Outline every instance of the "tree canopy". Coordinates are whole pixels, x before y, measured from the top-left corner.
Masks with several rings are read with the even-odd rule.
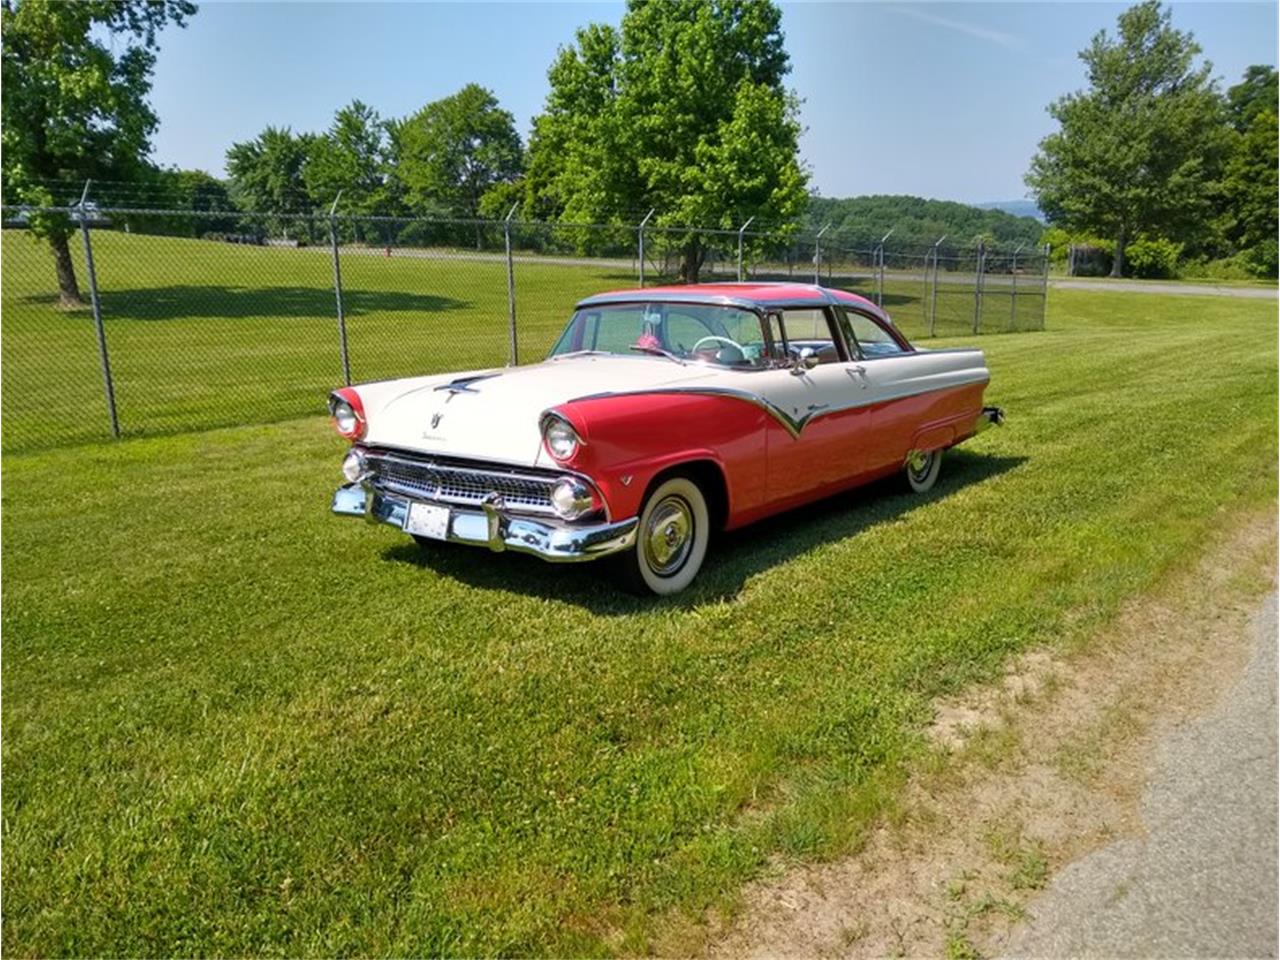
[[[1275,276],[1280,265],[1277,247],[1277,222],[1280,218],[1280,171],[1277,144],[1280,133],[1277,122],[1278,81],[1276,69],[1264,66],[1250,66],[1243,81],[1229,89],[1227,99],[1232,126],[1237,131],[1223,177],[1222,189],[1225,205],[1221,224],[1228,241],[1241,250],[1254,274]]]
[[[962,203],[900,195],[874,195],[848,198],[811,197],[807,215],[809,228],[816,230],[827,224],[831,225],[830,237],[866,247],[873,244],[892,228],[894,245],[930,245],[945,234],[959,246],[979,236],[1004,244],[1023,244],[1031,248],[1039,243],[1045,225],[1033,217],[1017,216],[995,209],[983,209]]]
[[[296,212],[309,209],[312,204],[304,176],[304,171],[313,139],[310,135],[296,135],[287,127],[268,126],[259,136],[248,141],[234,143],[227,151],[226,164],[233,186],[233,195],[246,211],[258,213]]]
[[[468,84],[455,94],[427,104],[398,127],[396,177],[401,181],[406,202],[413,207],[442,209],[450,213],[474,218],[480,216],[482,199],[493,187],[515,181],[523,167],[523,152],[512,114],[500,107],[494,93],[476,84]]]
[[[301,171],[306,193],[318,203],[333,202],[340,192],[343,212],[365,215],[387,214],[387,169],[390,158],[387,128],[377,111],[358,100],[338,110],[328,131],[305,141],[306,155]]]
[[[789,68],[777,6],[764,0],[629,0],[620,30],[597,24],[577,31],[576,43],[562,49],[548,74],[551,87],[543,113],[535,121],[529,151],[526,203],[531,212],[578,222],[614,222],[636,218],[650,207],[659,210],[657,224],[735,227],[751,216],[773,225],[792,222],[805,206],[807,177],[798,160],[798,102],[782,85]],[[696,283],[705,251],[697,232],[684,234],[683,278]]]
[[[189,0],[81,0],[72,4],[50,0],[5,0],[0,6],[0,43],[2,50],[0,121],[6,201],[50,205],[49,183],[60,180],[135,179],[145,171],[157,118],[147,102],[159,30],[171,23],[182,27],[198,8]],[[82,303],[67,242],[69,224],[65,217],[33,217],[32,226],[47,237],[53,252],[62,305],[77,306]]]
[[[1221,99],[1210,76],[1211,64],[1196,62],[1201,50],[1190,35],[1173,28],[1169,12],[1156,0],[1146,0],[1119,15],[1116,36],[1100,31],[1079,55],[1088,68],[1089,89],[1057,99],[1048,110],[1061,127],[1043,140],[1025,179],[1051,222],[1069,228],[1114,238],[1113,275],[1121,275],[1126,245],[1141,234],[1168,234],[1211,219],[1214,182],[1227,149]]]

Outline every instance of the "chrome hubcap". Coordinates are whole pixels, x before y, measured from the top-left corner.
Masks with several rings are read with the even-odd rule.
[[[933,464],[934,458],[936,454],[931,452],[927,454],[916,454],[911,460],[908,468],[912,478],[918,482],[921,482],[926,479]]]
[[[661,576],[668,576],[679,570],[689,555],[694,540],[694,525],[692,513],[687,503],[681,497],[669,496],[658,503],[651,512],[646,526],[643,544],[646,562],[655,573]]]

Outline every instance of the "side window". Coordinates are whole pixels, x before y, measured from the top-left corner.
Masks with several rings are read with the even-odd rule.
[[[722,323],[725,335],[741,346],[748,362],[754,367],[758,367],[768,354],[768,346],[762,334],[761,320],[756,313],[744,310],[717,308],[714,316]]]
[[[867,316],[847,310],[843,312],[848,330],[864,358],[873,359],[879,357],[898,355],[906,352],[888,331]]]
[[[835,341],[824,309],[820,308],[786,309],[783,316],[787,342],[793,355],[805,347],[812,349],[817,355],[820,363],[831,363],[840,361],[839,350]]]

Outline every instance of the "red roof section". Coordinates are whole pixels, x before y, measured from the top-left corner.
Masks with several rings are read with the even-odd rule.
[[[640,293],[647,297],[679,299],[692,293],[730,297],[765,304],[803,301],[826,302],[830,297],[842,302],[879,309],[874,303],[861,296],[838,289],[821,287],[811,284],[783,282],[718,282],[698,284],[682,284],[640,288],[623,288],[598,295],[603,296]]]

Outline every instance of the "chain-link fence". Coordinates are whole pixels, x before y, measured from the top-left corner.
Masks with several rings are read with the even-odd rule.
[[[601,290],[690,280],[790,280],[844,288],[882,305],[911,339],[1044,328],[1047,257],[1043,250],[947,242],[915,247],[796,232],[786,234],[626,225],[581,225],[501,221],[228,214],[83,206],[54,208],[3,208],[2,265],[3,448],[10,451],[100,439],[286,419],[318,412],[334,385],[536,360],[546,354],[578,299]],[[49,235],[62,235],[65,271],[58,271]]]

